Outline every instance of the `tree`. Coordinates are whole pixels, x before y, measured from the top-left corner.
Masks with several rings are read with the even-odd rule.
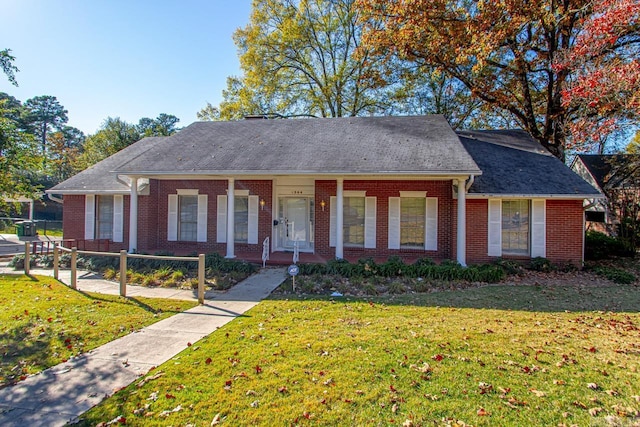
[[[180,121],[176,116],[162,113],[155,119],[145,118],[140,119],[137,128],[138,132],[141,137],[152,136],[167,136],[171,135],[177,131],[176,125]]]
[[[353,5],[355,0],[254,0],[250,22],[247,26],[236,31],[234,39],[239,51],[242,77],[230,77],[227,82],[227,90],[223,92],[224,101],[220,105],[220,116],[224,119],[237,119],[249,114],[277,113],[288,116],[297,115],[329,117],[352,116],[386,112],[389,105],[387,99],[389,86],[380,86],[379,74],[385,72],[381,68],[383,61],[371,57],[365,49],[357,58],[353,55],[360,45],[361,27],[358,23],[358,14]]]
[[[48,96],[39,96],[29,99],[23,104],[26,111],[26,118],[33,126],[33,132],[40,139],[43,153],[46,154],[47,133],[54,129],[61,129],[64,124],[68,122],[67,111],[59,102],[55,96]]]
[[[586,20],[582,30],[573,46],[566,50],[556,63],[556,68],[560,70],[569,68],[575,70],[573,77],[562,92],[563,104],[566,108],[574,109],[580,112],[580,118],[569,125],[574,139],[581,141],[589,141],[598,138],[605,138],[627,124],[636,122],[640,117],[640,3],[636,0],[602,0],[594,3],[593,12]]]
[[[19,130],[17,123],[5,114],[5,106],[8,100],[0,100],[0,196],[0,209],[4,209],[6,205],[4,198],[18,198],[19,196],[34,197],[37,188],[33,186],[26,171],[37,169],[40,162],[35,149],[35,139],[30,135]]]
[[[197,111],[197,116],[198,120],[205,121],[216,121],[221,119],[220,112],[218,108],[213,106],[211,103],[207,102],[207,105],[198,112]]]
[[[15,72],[18,72],[19,70],[14,64],[15,58],[11,54],[11,49],[5,49],[0,51],[0,67],[7,77],[9,81],[15,86],[18,86],[17,82],[15,78]]]
[[[76,170],[82,170],[94,164],[115,153],[141,139],[141,137],[136,126],[122,120],[118,117],[114,118],[108,117],[103,123],[100,129],[94,134],[87,137],[83,147],[83,152],[79,157],[76,166]]]
[[[583,0],[565,0],[561,2],[515,0],[507,2],[497,2],[469,0],[357,0],[366,28],[363,44],[366,48],[375,49],[379,56],[393,56],[435,67],[444,74],[461,82],[488,107],[503,111],[534,138],[559,158],[564,159],[566,149],[570,147],[567,125],[581,118],[580,111],[568,107],[562,100],[562,94],[575,71],[570,65],[564,68],[554,67],[556,59],[562,51],[573,47],[586,19],[595,15],[591,2]]]

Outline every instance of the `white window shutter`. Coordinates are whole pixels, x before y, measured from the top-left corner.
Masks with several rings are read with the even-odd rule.
[[[217,198],[217,243],[226,243],[227,239],[227,195],[218,195]]]
[[[114,195],[113,224],[113,242],[123,242],[123,235],[124,213],[124,208],[123,203],[124,195]]]
[[[259,196],[249,196],[248,199],[248,244],[258,244],[258,216]]]
[[[197,214],[197,242],[207,242],[207,230],[208,208],[208,195],[198,195]]]
[[[377,197],[365,197],[365,226],[364,247],[376,249],[376,209]]]
[[[400,210],[400,201],[401,201],[400,197],[389,197],[388,229],[388,249],[400,249]]]
[[[178,241],[178,194],[172,194],[168,196],[168,209],[167,232],[167,241]]]
[[[488,199],[488,256],[502,256],[502,203],[501,199]]]
[[[337,231],[336,233],[337,213],[337,196],[330,196],[330,226],[329,247],[335,247],[336,245]]]
[[[85,197],[85,240],[93,240],[95,235],[95,195],[91,195],[87,194]]]
[[[532,200],[531,204],[532,208],[531,223],[531,257],[546,257],[546,200],[542,199],[543,200]]]
[[[425,230],[425,250],[438,251],[438,246],[437,236],[438,234],[438,198],[430,197],[426,199],[426,207]]]

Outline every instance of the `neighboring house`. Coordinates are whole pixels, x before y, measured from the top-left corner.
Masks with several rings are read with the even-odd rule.
[[[570,168],[604,194],[605,198],[593,200],[585,200],[585,210],[586,226],[588,230],[593,230],[615,235],[620,235],[620,219],[626,217],[638,218],[640,198],[640,159],[638,155],[630,154],[581,154],[576,156]]]
[[[385,117],[279,120],[248,120],[232,122],[196,122],[170,137],[145,138],[49,190],[53,194],[64,196],[64,238],[80,240],[86,249],[97,248],[100,239],[109,239],[111,248],[143,252],[170,251],[175,253],[218,252],[230,257],[259,260],[265,238],[270,238],[270,253],[291,252],[297,241],[301,262],[337,258],[355,260],[365,257],[385,258],[396,254],[410,261],[420,257],[456,260],[462,264],[487,262],[498,257],[524,259],[541,256],[556,262],[583,262],[583,199],[600,197],[597,191],[522,131],[474,131],[454,133],[442,115],[411,117]]]

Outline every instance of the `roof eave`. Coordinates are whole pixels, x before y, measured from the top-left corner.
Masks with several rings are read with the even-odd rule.
[[[601,194],[524,194],[520,194],[480,193],[468,193],[467,198],[485,199],[486,198],[498,198],[502,199],[507,198],[515,198],[538,199],[573,199],[577,200],[590,199],[603,199],[606,197]]]

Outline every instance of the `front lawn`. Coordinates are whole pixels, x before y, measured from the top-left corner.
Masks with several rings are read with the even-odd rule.
[[[84,415],[81,426],[112,422],[133,425],[373,425],[437,426],[591,425],[637,425],[640,406],[640,293],[637,286],[607,284],[598,286],[525,286],[499,285],[426,294],[369,299],[359,298],[292,297],[268,300],[191,347]]]
[[[136,330],[194,306],[196,302],[142,298],[127,298],[75,291],[48,277],[16,275],[0,275],[0,387],[19,381],[27,376],[67,360],[72,356],[85,352]]]

